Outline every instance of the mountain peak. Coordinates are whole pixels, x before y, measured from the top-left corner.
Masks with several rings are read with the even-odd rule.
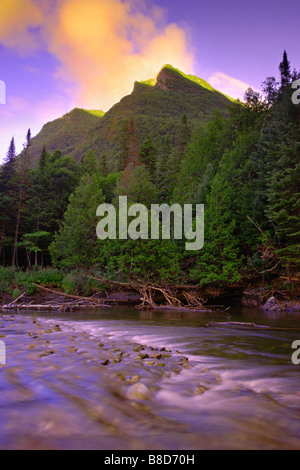
[[[169,64],[163,65],[155,78],[140,82],[135,82],[135,90],[140,84],[152,87],[156,87],[168,92],[169,91],[175,90],[183,92],[187,90],[197,92],[197,89],[200,87],[205,89],[216,94],[222,94],[231,101],[235,101],[233,99],[222,93],[217,90],[204,80],[194,75],[188,75],[176,68]]]
[[[175,87],[176,77],[176,76],[180,75],[177,71],[176,69],[169,65],[166,65],[162,67],[160,71],[156,77],[156,86],[165,91],[169,91]]]
[[[48,151],[52,152],[57,149],[79,161],[91,148],[98,156],[105,155],[115,163],[122,138],[122,126],[125,120],[135,119],[136,136],[141,143],[149,134],[160,146],[166,133],[175,140],[184,113],[188,116],[191,127],[197,126],[210,120],[216,110],[223,114],[227,113],[228,107],[231,103],[228,98],[216,90],[205,81],[195,76],[185,74],[168,64],[162,67],[156,77],[143,82],[136,82],[132,93],[124,97],[106,113],[99,111],[89,111],[81,109],[76,109],[51,123],[46,124],[41,132],[36,138],[32,139],[31,150],[32,161],[36,164],[45,144]]]

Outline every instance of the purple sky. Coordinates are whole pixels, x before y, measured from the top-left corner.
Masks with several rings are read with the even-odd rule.
[[[12,12],[7,0],[0,0],[0,80],[5,81],[7,89],[6,104],[0,106],[0,162],[5,156],[11,137],[15,135],[18,151],[22,146],[29,126],[34,136],[39,131],[43,124],[60,116],[77,106],[105,110],[125,93],[131,91],[134,80],[151,78],[138,73],[144,67],[144,75],[150,69],[153,76],[164,63],[186,64],[187,73],[191,72],[212,83],[215,87],[232,95],[241,96],[244,86],[250,85],[259,90],[261,83],[267,76],[278,75],[278,66],[285,48],[292,66],[300,69],[298,46],[299,30],[299,3],[294,0],[213,1],[189,0],[127,0],[135,4],[135,25],[131,25],[130,15],[126,16],[127,28],[129,23],[132,44],[143,51],[138,61],[130,64],[130,54],[119,70],[109,62],[110,56],[105,49],[111,48],[111,60],[117,62],[118,54],[126,54],[128,44],[119,37],[114,42],[115,29],[103,27],[111,41],[88,34],[81,28],[84,17],[77,14],[68,26],[68,33],[78,30],[82,37],[87,37],[88,47],[83,49],[80,43],[69,53],[63,35],[54,23],[43,30],[43,21],[37,10],[46,2],[35,0],[13,0],[14,5],[21,5]],[[160,42],[154,41],[152,47],[147,47],[151,34],[160,37],[160,30],[173,23],[177,24],[175,31],[171,29]],[[87,74],[99,74],[99,83],[103,80],[103,89],[92,94],[93,87],[97,88],[97,81]],[[155,4],[166,9],[164,20],[152,11]],[[84,0],[59,0],[58,4],[78,6]],[[105,9],[107,0],[88,0],[94,9],[97,2]],[[166,51],[161,55],[163,63],[157,62],[155,48]],[[94,55],[97,59],[97,65],[81,66],[89,63]],[[24,18],[24,2],[28,4],[28,19]],[[148,27],[149,37],[141,39],[136,32],[141,36]],[[184,47],[180,49],[183,41],[179,32],[184,31]],[[126,85],[118,90],[118,79]],[[70,79],[70,71],[75,73],[74,83]],[[98,49],[93,49],[95,41],[99,41]],[[143,20],[138,19],[139,10],[143,15]],[[148,15],[152,22],[150,27],[147,22]],[[1,26],[1,15],[6,21]],[[141,20],[140,32],[137,22]],[[122,0],[113,0],[120,5]],[[11,22],[11,33],[7,27]],[[155,23],[155,34],[151,32]],[[115,51],[116,42],[120,50]],[[171,47],[174,39],[174,53]],[[109,13],[103,18],[110,18]],[[31,19],[36,16],[36,23]]]

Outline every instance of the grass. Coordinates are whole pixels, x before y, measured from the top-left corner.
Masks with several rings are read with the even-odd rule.
[[[13,301],[24,292],[28,295],[33,295],[40,291],[34,284],[35,284],[61,291],[67,294],[74,295],[90,296],[102,290],[102,288],[98,281],[84,277],[80,271],[73,271],[68,273],[52,268],[46,268],[44,269],[39,267],[31,271],[18,271],[17,269],[9,267],[0,267],[0,295],[8,294],[12,295]]]

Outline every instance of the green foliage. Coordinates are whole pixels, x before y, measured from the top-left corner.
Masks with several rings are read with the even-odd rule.
[[[98,281],[85,277],[81,272],[74,270],[76,271],[72,271],[63,278],[62,283],[62,287],[65,293],[70,295],[74,295],[91,296],[96,293],[102,292],[105,288],[100,285]]]
[[[300,153],[299,124],[299,110],[294,106],[290,104],[289,98],[286,94],[274,110],[271,123],[273,132],[276,130],[276,139],[273,146],[265,148],[266,155],[272,162],[272,168],[267,179],[267,191],[268,203],[266,211],[268,218],[275,228],[276,232],[278,247],[277,253],[289,272],[291,267],[299,269],[300,263]]]
[[[101,185],[102,178],[99,174],[91,175],[87,174],[81,180],[80,184],[70,198],[70,203],[66,212],[64,222],[61,228],[50,247],[50,251],[54,265],[64,268],[72,268],[76,267],[89,266],[91,259],[91,253],[93,253],[97,241],[96,234],[96,228],[97,222],[96,213],[97,207],[105,201]]]
[[[11,292],[11,287],[14,283],[15,277],[15,269],[11,267],[4,267],[0,266],[0,294],[9,293]]]
[[[141,148],[140,155],[142,163],[144,164],[149,173],[152,182],[155,182],[156,172],[157,150],[157,149],[154,145],[152,138],[148,135]]]
[[[127,195],[129,203],[138,203],[146,205],[147,207],[151,204],[156,202],[157,198],[157,191],[154,185],[151,181],[149,173],[144,165],[140,165],[136,167],[128,166],[125,172],[122,176],[118,185],[117,190],[117,195]]]
[[[10,282],[16,285],[22,292],[26,291],[26,294],[31,295],[38,292],[38,288],[33,284],[41,285],[46,287],[55,288],[59,288],[61,285],[63,277],[63,274],[57,270],[52,268],[48,268],[44,269],[39,268],[39,269],[32,271],[25,271],[15,272],[14,279]]]
[[[180,261],[181,255],[178,249],[177,244],[169,240],[160,241],[152,240],[133,240],[129,239],[124,241],[116,240],[98,241],[98,247],[97,254],[92,261],[95,266],[104,267],[107,272],[119,272],[123,275],[135,278],[147,278],[158,281],[176,281],[180,276]]]
[[[79,292],[78,291],[78,286],[81,280],[78,276],[77,272],[71,272],[63,278],[62,285],[64,292],[69,295],[74,295]]]
[[[22,295],[22,291],[18,288],[17,288],[13,290],[12,295],[13,300],[15,300]]]
[[[98,164],[97,160],[94,155],[94,152],[91,150],[89,150],[87,154],[83,160],[81,167],[82,174],[87,174],[91,175],[98,171]]]
[[[82,152],[78,152],[77,149],[81,141],[87,140],[91,130],[97,128],[103,119],[104,113],[100,111],[91,111],[75,108],[71,112],[56,120],[45,125],[39,135],[31,140],[30,157],[32,166],[36,165],[42,152],[44,145],[49,153],[51,153],[58,149],[62,150],[64,155],[77,155],[77,161],[81,161],[82,155],[86,154],[90,147],[89,146]]]

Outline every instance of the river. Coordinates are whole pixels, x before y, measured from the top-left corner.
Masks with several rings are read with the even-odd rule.
[[[0,316],[0,337],[6,346],[6,365],[0,366],[0,449],[92,449],[119,450],[160,449],[164,450],[219,449],[300,449],[300,366],[292,363],[292,343],[300,338],[300,313],[278,313],[235,307],[226,312],[220,310],[213,313],[141,312],[131,308],[116,307],[72,314],[19,312]],[[210,322],[249,322],[281,329],[258,329],[242,327],[205,326]],[[128,391],[135,383],[143,384],[147,393],[143,398],[132,398]]]

